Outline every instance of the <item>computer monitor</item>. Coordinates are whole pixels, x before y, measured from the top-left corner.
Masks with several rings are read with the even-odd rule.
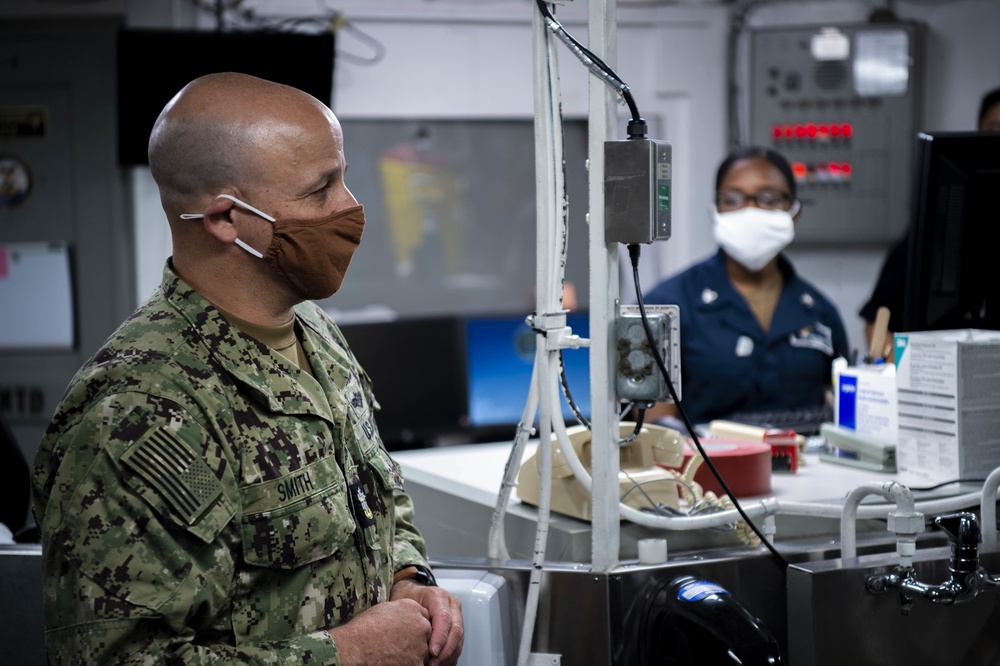
[[[524,316],[472,317],[466,321],[468,410],[470,427],[479,433],[514,426],[521,421],[528,396],[535,358],[536,334],[527,324]],[[590,415],[589,352],[587,348],[563,350],[562,355],[569,391],[578,410],[588,419]],[[589,317],[582,313],[567,315],[567,323],[575,334],[585,337],[589,336]],[[564,420],[571,423],[576,419],[563,394],[562,403]]]
[[[915,154],[915,181],[907,267],[906,291],[901,332],[969,328],[1000,329],[1000,284],[996,270],[1000,245],[997,196],[1000,191],[1000,133],[958,132],[918,133]]]
[[[0,479],[5,490],[6,500],[0,504],[0,522],[16,535],[28,523],[31,490],[30,483],[30,471],[21,449],[4,415],[0,412],[0,453],[3,459],[0,468]]]
[[[148,165],[147,148],[151,130],[161,110],[181,88],[196,77],[212,73],[232,71],[252,75],[301,89],[327,104],[332,104],[335,40],[333,32],[311,34],[301,32],[266,30],[234,30],[230,31],[142,28],[121,28],[117,41],[118,79],[118,154],[121,165]]]
[[[428,446],[443,437],[462,432],[468,428],[465,356],[465,323],[463,317],[443,317],[417,318],[378,322],[346,324],[340,327],[354,354],[373,384],[373,390],[381,408],[375,416],[381,438],[389,450],[403,450]]]
[[[374,393],[382,409],[375,415],[380,434],[389,450],[420,448],[446,443],[468,443],[512,439],[521,420],[529,392],[535,353],[535,333],[525,322],[526,313],[487,316],[411,318],[381,322],[344,324],[340,327],[357,359],[372,381]],[[590,417],[589,354],[588,348],[563,350],[563,360],[570,392],[580,414]],[[580,337],[588,337],[589,321],[587,314],[575,313],[567,316],[567,323]],[[563,395],[563,418],[570,424],[576,418]]]

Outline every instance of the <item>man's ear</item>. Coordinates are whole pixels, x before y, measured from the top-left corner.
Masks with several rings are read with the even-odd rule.
[[[203,220],[204,227],[208,233],[223,243],[233,243],[237,236],[236,229],[231,214],[235,204],[230,200],[224,197],[216,197],[205,210]]]

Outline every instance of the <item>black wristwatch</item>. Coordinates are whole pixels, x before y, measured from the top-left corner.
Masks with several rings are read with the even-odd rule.
[[[437,586],[436,580],[432,572],[427,568],[421,565],[411,565],[416,571],[415,575],[409,579],[422,585],[429,586]]]

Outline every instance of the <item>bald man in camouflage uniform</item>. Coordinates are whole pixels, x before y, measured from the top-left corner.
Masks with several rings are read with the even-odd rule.
[[[312,300],[336,292],[360,236],[364,213],[344,183],[345,163],[340,125],[328,107],[301,91],[244,75],[220,74],[195,79],[165,107],[150,140],[150,163],[172,231],[173,249],[159,289],[118,329],[73,380],[46,433],[34,465],[35,515],[42,530],[47,653],[51,664],[455,664],[461,652],[463,630],[459,600],[434,585],[399,469],[383,448],[375,424],[371,386],[334,323]]]

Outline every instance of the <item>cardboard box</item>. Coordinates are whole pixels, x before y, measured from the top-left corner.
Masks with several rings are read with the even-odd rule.
[[[835,423],[839,426],[877,440],[892,444],[896,443],[898,420],[896,375],[894,366],[881,364],[869,366],[843,366],[835,369],[834,380],[834,405]]]
[[[1000,331],[962,329],[946,331],[897,333],[894,340],[898,399],[898,428],[897,463],[903,483],[940,482],[962,479],[984,478],[1000,464]]]

